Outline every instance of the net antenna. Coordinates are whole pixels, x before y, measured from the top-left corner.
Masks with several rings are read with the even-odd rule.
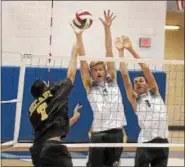
[[[25,58],[28,58],[32,55],[28,54],[25,54],[21,56],[21,60],[20,71],[19,78],[18,89],[17,100],[18,100],[16,104],[16,111],[15,122],[14,133],[14,137],[13,139],[14,143],[17,143],[18,141],[20,131],[21,119],[22,103],[24,88],[25,77],[26,67]]]
[[[51,72],[50,74],[51,69],[50,68],[51,64],[52,50],[52,37],[53,23],[53,12],[54,0],[52,0],[51,3],[51,10],[50,25],[50,29],[49,44],[49,56],[50,58],[48,60],[49,65],[48,68],[48,86],[50,84],[51,76]]]

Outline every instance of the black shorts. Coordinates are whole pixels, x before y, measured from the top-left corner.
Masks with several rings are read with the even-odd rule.
[[[71,156],[66,146],[62,145],[61,142],[53,140],[48,140],[43,144],[37,144],[35,143],[30,149],[32,160],[34,167],[72,167],[73,165]]]
[[[138,148],[136,152],[135,163],[135,167],[149,167],[150,164],[151,166],[152,167],[167,167],[168,160],[169,148],[165,147],[167,148],[162,147],[164,148],[146,148],[142,147],[144,148]],[[168,140],[166,139],[156,138],[149,142],[146,143],[168,143]]]
[[[112,148],[108,148],[89,148],[89,155],[88,159],[87,166],[94,167],[113,166],[113,165],[116,166],[116,164],[120,164],[119,163],[123,149],[123,147]],[[101,132],[92,133],[90,142],[91,141],[93,143],[123,143],[123,134],[122,129],[114,129],[110,130]]]
[[[32,147],[29,148],[31,154],[32,162],[34,167],[42,167],[42,165],[40,161],[40,153],[42,149],[43,145],[44,144],[34,143]]]

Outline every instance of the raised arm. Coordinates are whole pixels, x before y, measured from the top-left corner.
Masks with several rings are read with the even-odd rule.
[[[77,64],[77,58],[78,50],[79,48],[77,44],[76,43],[73,47],[71,55],[71,58],[67,73],[67,78],[71,79],[72,83],[74,82],[76,74]]]
[[[103,24],[104,25],[105,35],[105,45],[106,53],[106,57],[113,57],[112,47],[112,43],[111,28],[110,30],[112,23],[112,21],[117,17],[113,15],[115,14],[109,11],[111,10],[106,11],[108,12],[104,11],[104,18],[105,19],[99,18]],[[116,74],[115,63],[111,62],[107,62],[107,70],[108,72],[111,76],[113,80],[116,80]]]
[[[92,81],[92,79],[89,73],[89,70],[87,61],[81,61],[80,64],[80,68],[82,80],[83,84],[87,94],[88,94],[89,91],[91,87]],[[78,47],[79,45],[79,51],[78,49],[79,55],[80,56],[85,56],[85,52],[82,36],[83,30],[79,30],[72,25],[71,25],[73,29],[76,36]]]
[[[128,71],[124,62],[120,62],[120,68],[122,76],[123,81],[125,88],[125,92],[126,90],[127,97],[130,103],[131,103],[134,110],[135,112],[136,110],[136,98],[132,85],[128,72]],[[118,51],[119,55],[120,58],[124,58],[124,45],[119,37],[117,37],[115,41],[115,44]]]
[[[146,79],[148,83],[148,86],[154,93],[159,95],[159,89],[156,81],[152,73],[148,67],[145,63],[139,63],[140,66]],[[128,37],[122,36],[122,39],[123,43],[129,43],[131,44],[127,47],[125,47],[132,55],[134,58],[139,59],[140,59],[140,57],[138,53],[136,52],[132,46],[130,41]]]
[[[70,128],[75,122],[76,124],[76,121],[80,118],[80,114],[79,111],[82,107],[82,105],[77,104],[74,109],[73,114],[73,115],[70,119]]]

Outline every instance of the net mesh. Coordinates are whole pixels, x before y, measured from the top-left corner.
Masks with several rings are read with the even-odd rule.
[[[184,131],[179,132],[177,128],[184,127],[184,65],[178,65],[174,64],[170,65],[166,64],[165,66],[164,64],[164,71],[165,71],[167,75],[167,79],[166,84],[167,82],[166,101],[166,105],[168,114],[169,126],[175,131],[170,131],[169,138],[171,143],[183,143],[184,141]]]
[[[14,102],[17,106],[13,110],[15,117],[11,119],[15,119],[13,130],[14,136],[13,134],[12,138],[7,140],[5,134],[5,141],[9,141],[2,144],[6,146],[14,144],[13,145],[17,147],[28,147],[32,144],[20,144],[20,141],[29,142],[33,140],[32,132],[27,116],[27,110],[32,101],[30,97],[29,88],[30,84],[37,78],[43,79],[47,81],[50,74],[50,79],[52,82],[57,81],[66,76],[66,72],[61,72],[61,68],[67,68],[69,64],[70,57],[52,57],[50,63],[48,62],[49,56],[41,55],[24,54],[8,53],[7,52],[2,54],[5,56],[13,56],[11,60],[12,63],[11,66],[17,66],[21,67],[17,81],[14,81],[12,84],[17,86],[18,93],[17,94],[17,98],[13,99],[10,92],[9,97],[4,98],[4,95],[2,93],[2,113],[9,112],[6,107],[3,107],[3,105],[10,105]],[[165,105],[167,113],[169,134],[168,136],[169,144],[163,144],[163,146],[168,147],[184,147],[184,61],[178,61],[174,60],[162,61],[144,60],[122,59],[115,58],[111,59],[106,58],[102,58],[97,60],[109,61],[111,60],[116,62],[116,68],[119,69],[119,61],[125,61],[131,77],[131,81],[133,78],[132,73],[139,72],[140,68],[138,65],[139,62],[145,62],[153,72],[155,77],[156,77],[160,92],[163,92],[163,97],[165,100]],[[137,138],[135,137],[134,143],[102,144],[68,144],[69,147],[115,147],[119,146],[136,147],[148,147],[152,144],[137,144]],[[132,128],[133,120],[129,120],[128,114],[126,114],[127,123],[131,121],[131,124],[128,123],[126,130],[128,138],[128,143],[131,132],[135,127]],[[87,129],[80,127],[80,123],[74,126],[74,130],[78,132],[79,128],[88,136],[88,132],[91,123],[90,120],[88,124],[86,121]],[[87,143],[88,141],[88,137],[83,137],[73,138],[72,135],[69,141]],[[79,57],[78,64],[78,68],[80,60],[88,60],[88,62],[92,61],[97,59],[90,57]],[[121,75],[118,75],[118,84],[120,88],[124,86],[122,80]],[[128,109],[128,104],[124,104],[125,112],[133,112],[131,108]],[[76,75],[76,84],[80,83],[79,79],[80,75]],[[156,73],[162,74],[167,78],[158,76]],[[153,147],[160,147],[160,144],[154,144]],[[6,63],[4,60],[3,67],[5,71]],[[87,100],[83,102],[86,105],[90,104]],[[2,84],[2,89],[7,89],[5,85]],[[135,130],[136,136],[139,134],[138,130]],[[78,122],[83,122],[83,116]],[[48,68],[51,68],[51,71],[49,75]],[[76,92],[84,95],[84,92]],[[25,127],[29,127],[26,129],[27,133],[25,133]],[[74,103],[78,102],[73,100],[73,104]],[[6,82],[6,78],[2,83]],[[72,110],[73,106],[69,108]],[[25,118],[28,121],[24,121]],[[73,129],[71,133],[74,133]],[[4,74],[6,74],[4,70]],[[79,98],[81,97],[79,94]]]

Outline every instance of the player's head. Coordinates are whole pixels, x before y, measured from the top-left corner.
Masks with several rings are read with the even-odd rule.
[[[105,63],[102,61],[92,61],[90,64],[90,66],[91,74],[94,80],[98,82],[101,82],[105,80],[106,74],[107,73]]]
[[[35,99],[39,97],[47,90],[48,86],[46,82],[42,80],[38,79],[32,84],[31,89],[32,90],[30,90],[32,95]]]
[[[134,89],[137,94],[143,94],[147,92],[148,88],[148,84],[146,78],[145,79],[144,75],[141,74],[134,77]]]

